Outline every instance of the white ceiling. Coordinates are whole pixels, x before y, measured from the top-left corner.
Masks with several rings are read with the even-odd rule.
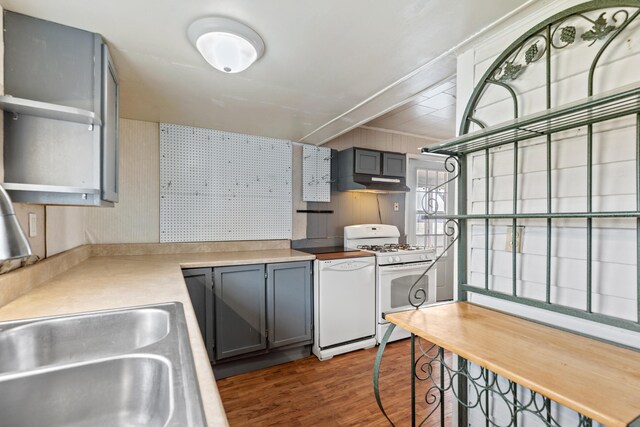
[[[521,5],[525,0],[458,1],[436,0],[401,0],[372,2],[367,0],[271,0],[0,0],[6,9],[103,34],[111,47],[122,84],[121,115],[126,118],[183,124],[253,134],[300,140],[339,117],[382,90]],[[266,55],[245,72],[231,75],[210,68],[188,41],[186,31],[189,24],[199,18],[212,15],[231,17],[249,25],[261,35],[266,45]],[[392,106],[387,105],[367,114],[371,118]]]
[[[407,103],[392,110],[365,124],[369,127],[412,134],[436,140],[443,140],[455,137],[456,133],[456,86],[455,77],[420,93]]]

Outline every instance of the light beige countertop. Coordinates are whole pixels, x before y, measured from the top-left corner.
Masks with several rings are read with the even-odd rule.
[[[182,268],[193,268],[313,260],[315,256],[289,249],[161,255],[115,256],[93,257],[87,259],[26,294],[0,308],[0,320],[11,320],[135,306],[177,301],[183,304],[207,422],[212,426],[228,425],[220,397],[215,382],[207,354],[181,271]]]

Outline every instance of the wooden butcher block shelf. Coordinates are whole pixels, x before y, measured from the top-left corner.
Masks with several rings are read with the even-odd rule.
[[[553,400],[607,426],[624,427],[640,420],[640,352],[599,341],[465,302],[458,302],[449,304],[389,314],[385,318],[389,321],[437,345]]]

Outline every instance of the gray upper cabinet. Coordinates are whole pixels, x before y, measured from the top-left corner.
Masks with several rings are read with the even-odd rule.
[[[95,79],[96,71],[93,57],[100,53],[100,42],[93,33],[8,11],[4,11],[5,51],[5,92],[11,96],[53,104],[62,105],[95,112],[100,108],[99,98],[94,95],[100,91],[100,80]]]
[[[342,191],[366,191],[389,192],[405,192],[410,190],[406,185],[406,155],[399,153],[380,151],[353,147],[338,152],[338,169],[337,190]]]
[[[4,30],[5,96],[0,97],[0,106],[4,111],[4,185],[15,202],[72,205],[112,206],[118,199],[118,106],[119,88],[116,70],[105,43],[100,35],[8,11],[4,11]]]
[[[266,338],[265,270],[265,265],[250,265],[246,266],[218,267],[214,269],[215,321],[215,359],[219,360],[265,349],[267,345]]]
[[[355,149],[354,152],[355,161],[354,168],[354,173],[361,174],[380,175],[380,157],[381,153],[376,151],[372,151],[360,149]]]
[[[293,344],[308,344],[312,342],[311,283],[311,271],[309,262],[290,262],[290,263],[267,264],[267,298],[268,332],[269,348],[275,348]]]
[[[383,176],[400,177],[405,177],[406,173],[406,156],[402,154],[394,153],[383,152],[382,155],[383,165],[382,174]]]
[[[111,202],[118,202],[118,189],[119,185],[118,176],[119,134],[119,83],[118,76],[107,46],[103,43],[102,48],[102,131],[101,159],[102,161],[102,178],[101,182],[102,192],[102,199]]]

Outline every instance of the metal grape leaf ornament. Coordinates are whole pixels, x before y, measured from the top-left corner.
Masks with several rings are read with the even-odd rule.
[[[528,49],[525,53],[525,60],[527,64],[533,62],[536,58],[539,52],[538,48],[537,43],[533,43]]]
[[[521,72],[524,67],[520,64],[513,64],[512,62],[508,62],[505,66],[499,79],[500,82],[510,81],[511,80],[515,80]]]
[[[576,32],[576,28],[573,26],[566,26],[561,29],[560,40],[565,43],[568,44],[572,44],[575,40]]]
[[[616,28],[615,25],[607,25],[607,21],[605,17],[604,18],[605,13],[602,13],[594,22],[592,29],[583,33],[581,37],[584,41],[593,41],[589,46],[593,45],[596,41],[604,38]]]

